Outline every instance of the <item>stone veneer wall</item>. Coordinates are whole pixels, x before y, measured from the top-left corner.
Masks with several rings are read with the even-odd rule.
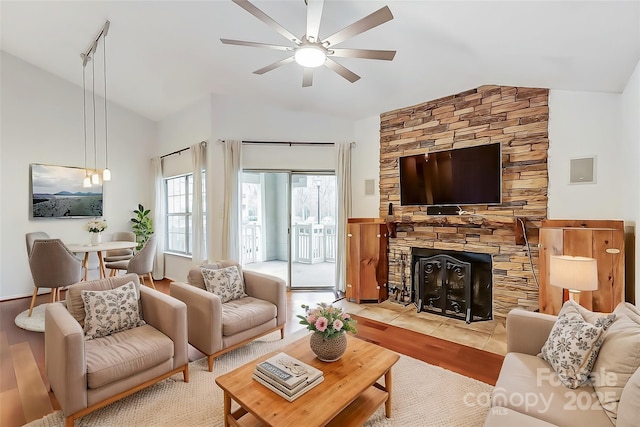
[[[397,225],[397,238],[390,238],[389,286],[401,286],[401,274],[398,261],[401,253],[407,254],[408,264],[405,268],[407,286],[411,286],[410,277],[411,247],[429,248],[487,253],[492,255],[493,281],[493,317],[505,317],[509,310],[517,306],[533,309],[538,308],[538,290],[531,268],[526,246],[522,244],[518,218],[525,222],[536,274],[538,274],[538,232],[541,222],[547,215],[547,199],[548,177],[547,165],[548,135],[548,89],[498,86],[483,86],[462,93],[381,114],[380,138],[380,216],[387,217],[388,203],[393,203],[393,215],[388,219]],[[471,215],[439,216],[427,216],[425,206],[400,206],[398,158],[407,155],[486,144],[497,142],[502,143],[502,204],[497,206],[461,206]]]

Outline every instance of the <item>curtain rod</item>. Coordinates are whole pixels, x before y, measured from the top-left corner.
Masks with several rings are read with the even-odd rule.
[[[190,149],[192,147],[185,147],[185,148],[177,150],[173,152],[160,156],[161,159],[167,157],[177,154],[179,154]],[[201,141],[200,144],[206,147],[207,144],[206,141]]]
[[[323,145],[321,146],[330,145],[334,145],[334,142],[302,142],[270,141],[244,141],[243,139],[242,144],[264,144],[275,145],[302,146]]]
[[[332,142],[295,142],[288,141],[290,142],[284,141],[247,141],[243,140],[242,144],[270,145],[278,145],[299,146],[321,146],[336,145]],[[351,145],[355,145],[355,142],[352,142]],[[220,142],[225,142],[225,140],[220,140]]]

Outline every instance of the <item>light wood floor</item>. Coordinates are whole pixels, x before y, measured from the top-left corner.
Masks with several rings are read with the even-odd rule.
[[[30,298],[0,302],[0,426],[5,427],[21,426],[56,410],[59,406],[53,394],[48,392],[48,383],[45,372],[44,355],[44,334],[26,331],[15,326],[14,319],[18,314],[29,307]],[[361,317],[354,316],[358,321],[358,337],[398,352],[488,383],[494,386],[503,360],[502,356]],[[335,296],[330,292],[288,292],[288,313],[285,334],[289,334],[302,328],[296,315],[303,314],[302,304],[313,305],[318,302],[332,302]],[[161,292],[169,293],[169,280],[156,281],[156,286]],[[191,347],[189,356],[192,361],[204,356]],[[38,296],[38,304],[48,302],[49,294]]]

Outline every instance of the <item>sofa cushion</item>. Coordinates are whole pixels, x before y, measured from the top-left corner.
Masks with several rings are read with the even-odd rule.
[[[244,289],[244,282],[241,274],[239,270],[236,266],[231,266],[219,269],[210,269],[203,267],[201,269],[205,284],[206,290],[220,297],[222,303],[224,303],[248,296]]]
[[[554,424],[568,427],[601,426],[613,426],[599,402],[591,385],[587,384],[570,391],[560,382],[557,374],[543,359],[536,356],[513,352],[506,355],[492,397],[493,406],[504,407],[542,420]]]
[[[541,420],[531,416],[520,413],[504,407],[492,407],[490,410],[483,427],[515,427],[513,426],[522,427],[554,427],[555,425]]]
[[[84,327],[85,337],[88,340],[103,337],[114,333],[144,325],[145,323],[140,316],[139,295],[133,281],[111,290],[100,291],[82,290],[81,295],[84,303],[84,307],[86,314]]]
[[[615,314],[605,315],[595,318],[593,324],[587,321],[579,311],[577,305],[572,301],[567,301],[561,310],[548,338],[541,351],[542,357],[553,367],[562,383],[567,387],[574,389],[584,384],[588,379],[599,352],[600,347],[604,339],[604,332],[615,319]]]
[[[594,365],[591,378],[601,403],[610,418],[615,422],[618,406],[623,390],[629,379],[640,368],[640,311],[630,303],[620,303],[613,312],[617,316],[615,321],[607,330],[597,359]]]
[[[630,377],[623,390],[620,399],[618,407],[617,416],[616,427],[637,427],[638,423],[638,418],[640,414],[640,369],[637,369],[635,373]]]
[[[277,317],[277,307],[273,304],[269,302],[251,297],[246,297],[223,304],[222,316],[223,328],[223,336],[231,336],[236,334],[254,328]]]
[[[88,388],[95,389],[128,377],[153,367],[173,357],[174,353],[174,346],[171,339],[150,325],[146,325],[85,342],[85,346]]]

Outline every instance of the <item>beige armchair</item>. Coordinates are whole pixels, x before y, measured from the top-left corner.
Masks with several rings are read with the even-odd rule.
[[[39,288],[51,288],[51,302],[54,302],[60,298],[60,288],[71,285],[81,280],[82,272],[82,264],[80,260],[75,257],[59,239],[35,239],[30,242],[27,235],[27,249],[31,248],[29,254],[29,264],[34,284],[34,289],[32,297],[28,316],[30,317],[32,314]]]
[[[143,285],[145,275],[150,281],[150,286],[155,289],[152,273],[153,269],[153,262],[155,257],[156,247],[156,238],[155,234],[150,236],[143,246],[131,259],[127,260],[111,262],[106,263],[104,267],[111,269],[110,276],[116,276],[118,270],[126,270],[127,273],[136,273],[142,280]]]
[[[76,419],[177,373],[182,372],[184,381],[188,382],[187,312],[185,304],[163,293],[140,285],[137,274],[129,274],[124,276],[74,284],[67,289],[67,307],[61,304],[50,304],[45,311],[45,366],[48,380],[64,414],[66,426],[71,427]],[[81,294],[82,290],[102,291],[116,288],[133,281],[140,294],[140,302],[145,325],[114,333],[104,337],[85,340],[83,326],[86,314]]]
[[[272,276],[243,270],[235,261],[220,261],[214,264],[203,266],[207,268],[222,268],[234,265],[238,267],[244,279],[246,297],[222,303],[220,297],[206,290],[200,267],[193,267],[188,274],[188,283],[174,282],[170,284],[170,295],[186,303],[188,316],[189,343],[208,356],[208,369],[212,371],[215,357],[242,346],[257,338],[278,330],[283,338],[286,319],[286,284],[282,279]]]

